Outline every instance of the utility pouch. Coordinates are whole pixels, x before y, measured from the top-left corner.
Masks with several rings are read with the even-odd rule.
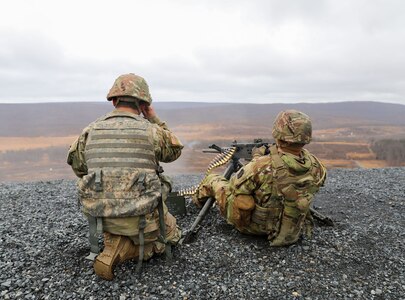
[[[256,223],[257,224],[263,228],[268,232],[273,232],[278,226],[282,209],[277,207],[271,207],[265,208],[260,206],[256,204],[255,209],[253,212],[252,217],[252,222]]]
[[[269,244],[272,246],[284,246],[292,244],[296,242],[299,238],[304,220],[305,220],[305,215],[301,215],[298,219],[292,218],[284,214],[282,217],[280,230],[276,238]]]
[[[255,207],[255,203],[254,198],[250,195],[238,195],[235,199],[233,203],[233,214],[232,219],[236,226],[240,227],[244,227],[248,226],[251,222],[251,218],[252,212],[253,211]]]

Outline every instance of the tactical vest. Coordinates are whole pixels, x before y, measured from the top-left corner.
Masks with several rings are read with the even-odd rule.
[[[276,145],[270,147],[271,162],[273,173],[273,180],[271,196],[269,200],[262,206],[256,205],[255,209],[252,215],[252,222],[255,223],[267,233],[272,246],[278,246],[291,244],[297,241],[304,226],[306,220],[309,216],[309,209],[314,195],[318,190],[325,177],[318,179],[319,168],[323,168],[322,164],[304,148],[305,155],[309,160],[304,164],[308,164],[308,168],[306,172],[302,173],[298,173],[291,169],[278,152]]]
[[[161,191],[161,184],[157,172],[157,164],[154,152],[153,140],[150,135],[149,124],[142,118],[130,113],[114,111],[96,121],[91,128],[88,135],[85,150],[85,158],[89,173],[79,181],[79,192],[84,212],[94,217],[116,217],[139,216],[145,215],[151,212],[157,207]]]

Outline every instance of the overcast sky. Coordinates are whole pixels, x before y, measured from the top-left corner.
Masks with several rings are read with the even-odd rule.
[[[405,1],[399,0],[304,0],[289,1],[253,0],[203,0],[118,0],[114,1],[92,0],[15,0],[1,2],[0,8],[0,103],[64,101],[103,101],[115,78],[120,74],[133,72],[146,78],[154,101],[254,102],[259,103],[346,101],[381,101],[405,104]]]

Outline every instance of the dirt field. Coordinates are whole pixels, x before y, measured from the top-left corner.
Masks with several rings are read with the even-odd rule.
[[[214,143],[225,147],[235,140],[239,142],[251,142],[258,137],[270,143],[272,125],[278,112],[287,109],[296,109],[308,113],[313,121],[313,141],[306,147],[321,159],[328,168],[370,168],[390,166],[398,166],[405,163],[405,149],[400,145],[386,144],[376,148],[374,141],[405,139],[405,106],[386,103],[370,102],[348,102],[313,104],[306,103],[284,104],[271,103],[262,105],[243,103],[183,103],[177,102],[165,103],[157,102],[155,106],[162,120],[166,121],[172,131],[176,133],[185,146],[182,156],[174,163],[165,165],[166,172],[171,174],[204,172],[214,155],[201,153],[203,149]],[[17,104],[0,104],[0,181],[72,178],[72,172],[66,164],[66,154],[69,146],[86,125],[112,109],[111,104],[106,102],[98,103],[36,103],[24,105],[24,110]],[[371,143],[375,152],[371,151]]]
[[[68,136],[56,137],[0,137],[0,181],[23,181],[74,178],[73,174],[66,162],[66,154],[69,146],[77,136]],[[256,138],[262,138],[270,135],[270,131],[267,126],[257,127],[242,124],[237,127],[228,127],[218,124],[202,124],[186,126],[182,125],[175,126],[173,130],[180,138],[185,146],[182,156],[176,162],[169,164],[163,164],[167,174],[181,174],[200,173],[205,171],[210,161],[214,158],[214,154],[203,153],[202,150],[214,143],[225,147],[235,140],[242,142],[249,142]],[[370,141],[373,137],[365,135],[358,136],[359,129],[335,128],[336,129],[319,130],[314,133],[314,141],[306,147],[321,159],[328,169],[337,168],[381,168],[390,166],[385,160],[376,160],[376,155],[370,148]],[[372,132],[384,133],[390,130],[397,132],[399,128],[388,126],[377,130],[369,128],[362,130],[368,134]]]
[[[66,147],[74,141],[77,136],[66,136],[64,137],[0,137],[0,152],[7,151],[15,151],[24,150],[37,149],[51,147],[56,147],[61,146]]]

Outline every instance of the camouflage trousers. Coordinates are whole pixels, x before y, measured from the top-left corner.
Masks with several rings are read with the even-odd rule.
[[[241,194],[237,195],[233,193],[233,189],[228,180],[221,176],[211,174],[201,184],[193,199],[197,206],[202,206],[209,197],[214,197],[222,215],[223,215],[229,224],[234,225],[236,229],[245,234],[260,235],[266,236],[271,242],[271,246],[283,246],[291,244],[297,241],[301,233],[309,237],[312,233],[313,221],[310,213],[303,214],[298,218],[294,218],[289,216],[279,208],[264,208],[256,204],[253,196]],[[272,213],[272,217],[268,218],[270,210]],[[289,210],[294,210],[294,207]]]
[[[232,225],[242,233],[258,235],[268,235],[268,231],[265,229],[250,221],[252,214],[256,206],[254,199],[251,195],[234,195],[228,180],[221,176],[212,174],[207,177],[201,184],[199,189],[193,198],[193,202],[198,206],[202,206],[209,197],[214,197],[221,213],[228,223]]]
[[[152,213],[145,215],[146,226],[144,230],[144,260],[148,260],[155,254],[159,254],[165,252],[165,245],[157,240],[160,233],[159,224],[159,218],[158,209],[156,208]],[[103,217],[103,231],[118,235],[128,236],[131,239],[135,246],[139,246],[139,225],[140,217],[129,217],[113,218]],[[165,218],[166,230],[166,240],[173,245],[177,244],[181,237],[181,231],[177,224],[175,217],[169,212],[164,201],[163,206]],[[170,178],[166,176],[160,175],[160,177],[162,184],[162,199],[166,200],[172,184]]]
[[[144,230],[144,260],[148,260],[155,254],[159,254],[165,252],[165,245],[157,240],[160,232],[159,227],[159,218],[157,208],[154,212],[145,216],[146,222],[146,226]],[[103,218],[103,231],[118,235],[128,236],[131,239],[135,246],[139,246],[139,217],[125,217],[121,218]],[[177,225],[175,217],[168,212],[166,207],[164,204],[166,231],[166,238],[169,243],[173,245],[177,243],[181,236],[181,231]]]

